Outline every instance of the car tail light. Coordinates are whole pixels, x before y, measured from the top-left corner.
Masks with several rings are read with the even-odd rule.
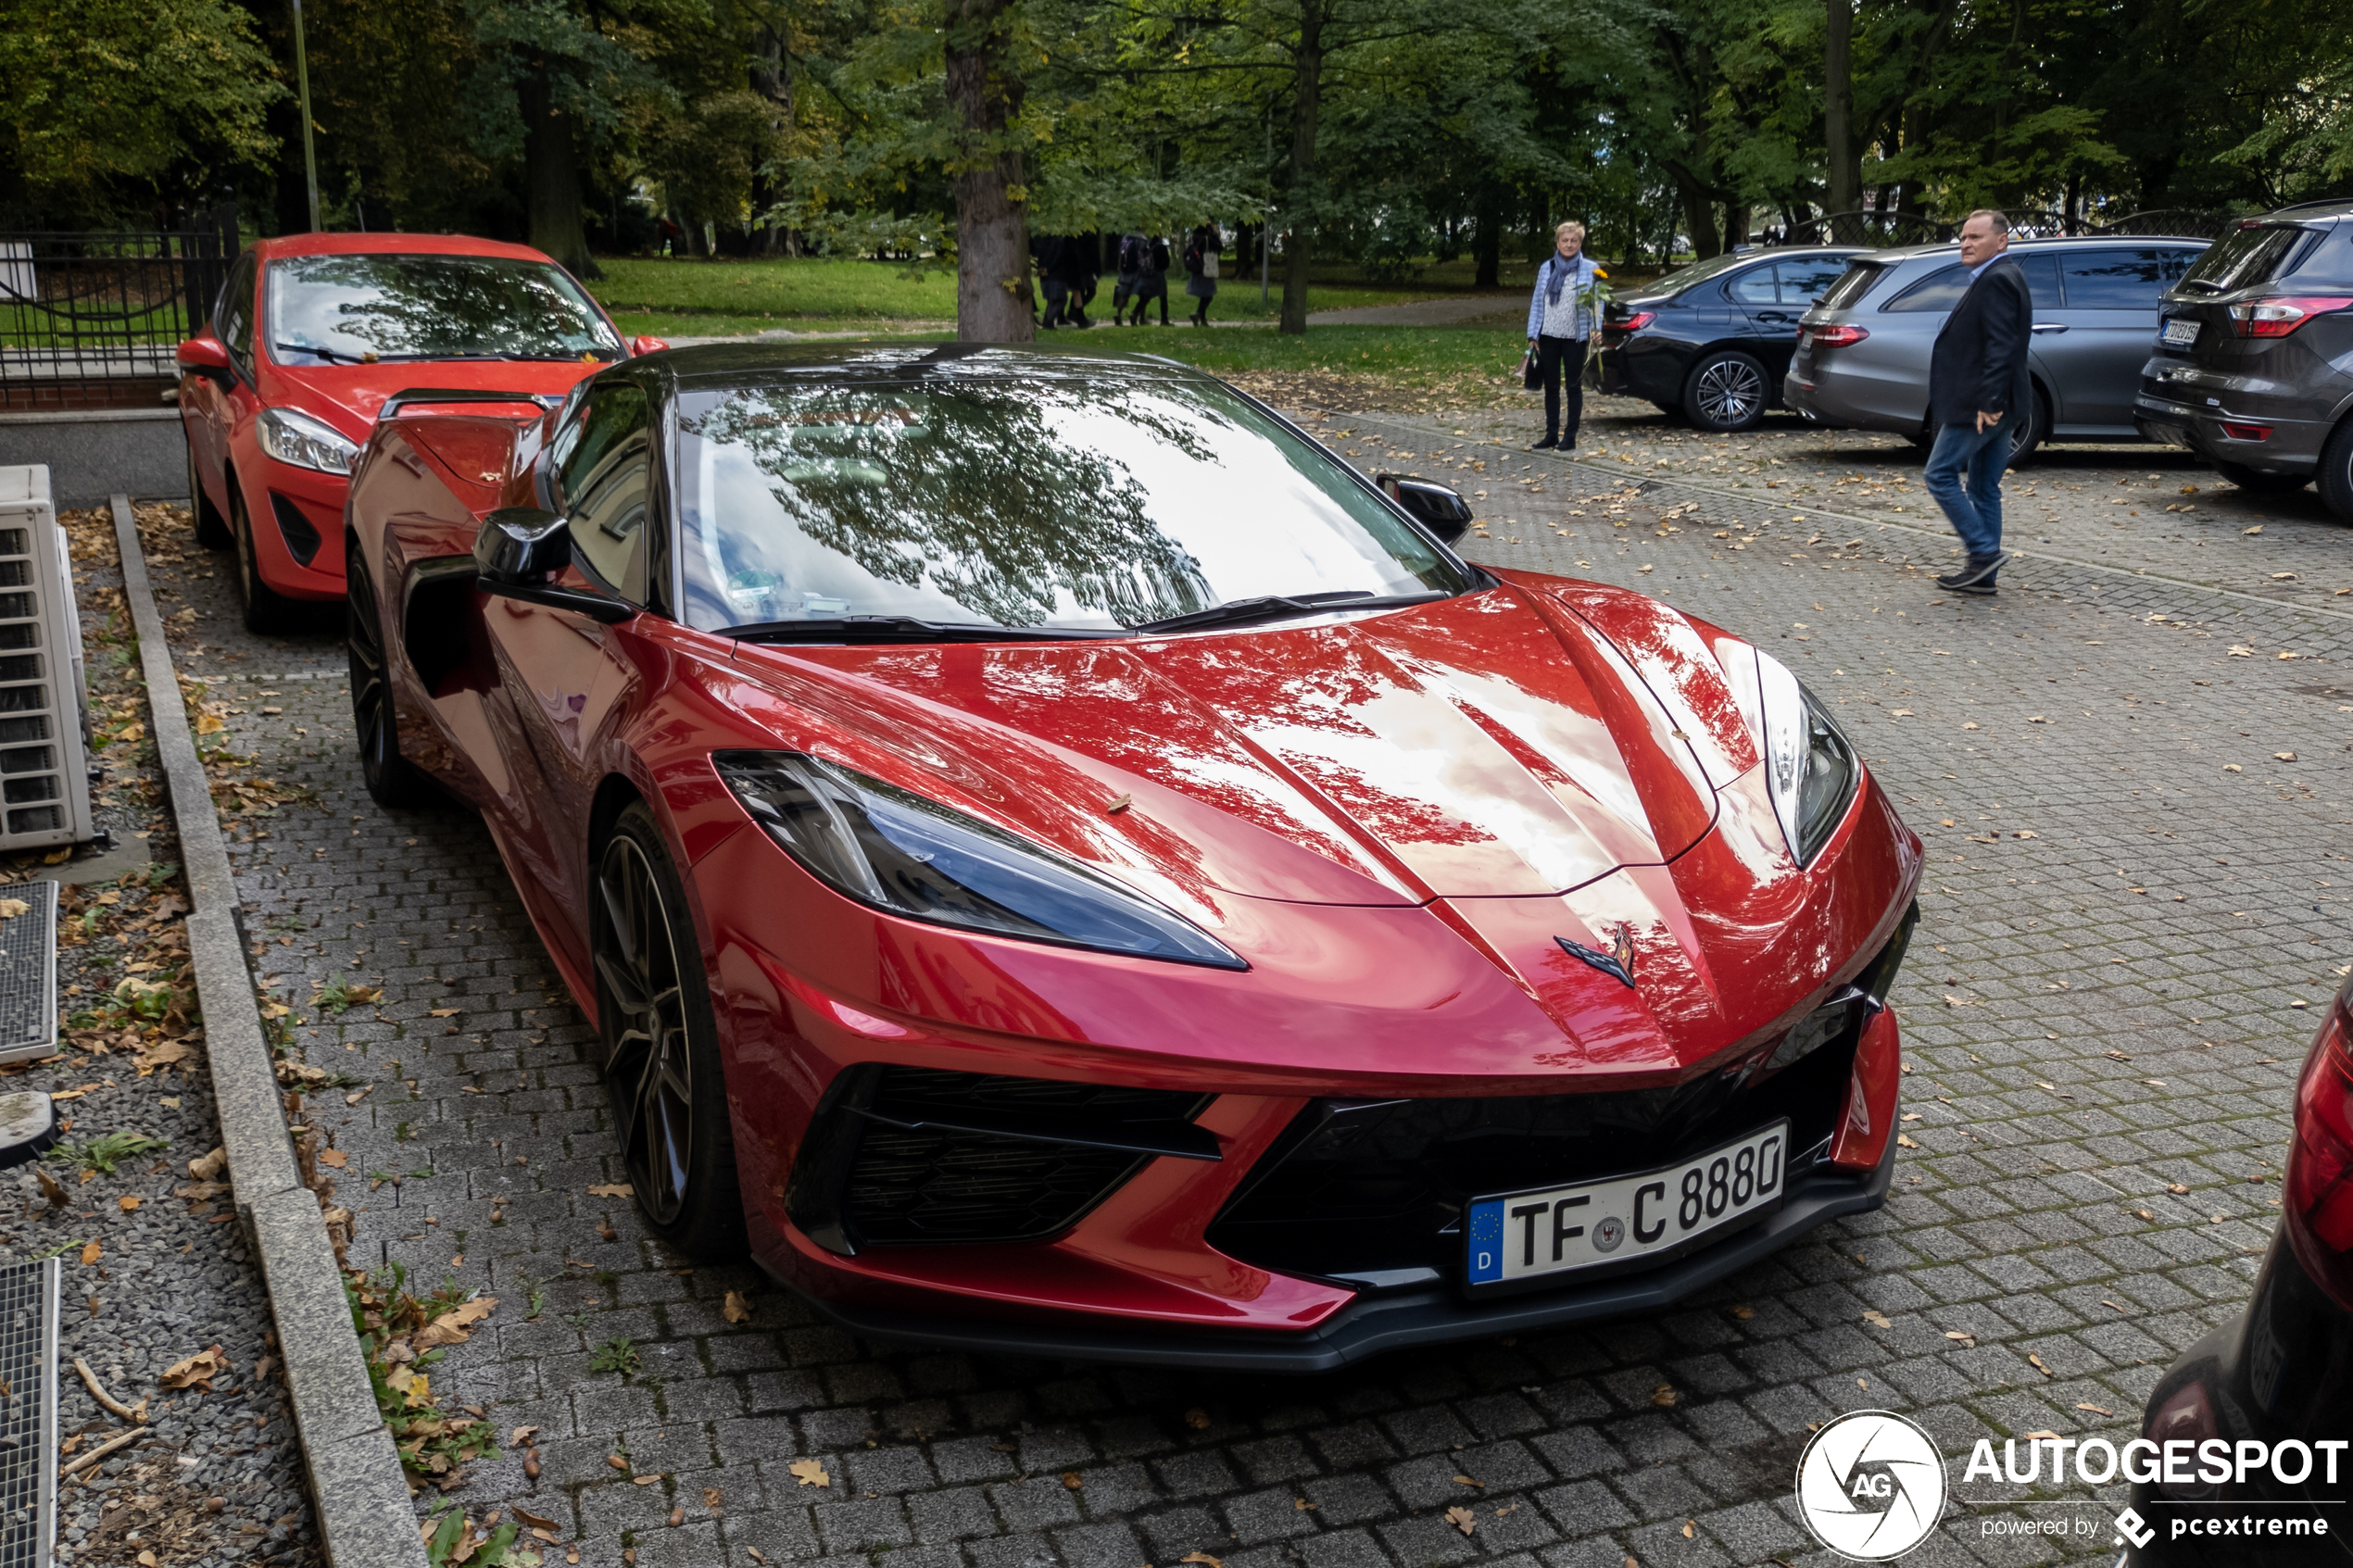
[[[1616,323],[1621,331],[1630,333],[1643,330],[1655,320],[1655,311],[1638,311],[1629,317],[1621,322]]]
[[[2175,1441],[2190,1444],[2195,1454],[2196,1445],[2217,1437],[2218,1425],[2208,1392],[2203,1384],[2193,1380],[2177,1390],[2145,1420],[2144,1432],[2147,1440],[2162,1445]],[[2194,1468],[2187,1482],[2158,1482],[2159,1493],[2177,1499],[2212,1497],[2219,1484],[2203,1481]]]
[[[1845,346],[1862,341],[1869,335],[1867,329],[1852,325],[1832,325],[1811,328],[1813,345],[1818,347]]]
[[[2297,1087],[2295,1125],[2283,1197],[2284,1226],[2295,1252],[2309,1276],[2339,1304],[2353,1311],[2353,980],[2334,1001],[2315,1041]]]
[[[2268,440],[2272,433],[2272,427],[2253,423],[2225,420],[2221,423],[2221,430],[2229,439],[2256,442]]]
[[[2279,338],[2290,335],[2313,316],[2343,310],[2353,304],[2353,296],[2288,296],[2234,305],[2226,307],[2239,336],[2249,338]]]

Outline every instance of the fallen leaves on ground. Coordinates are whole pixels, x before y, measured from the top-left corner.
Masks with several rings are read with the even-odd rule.
[[[1662,1383],[1655,1387],[1650,1396],[1650,1402],[1657,1408],[1671,1409],[1678,1403],[1680,1397],[1678,1390],[1668,1384]]]
[[[1892,1320],[1882,1312],[1875,1309],[1867,1309],[1862,1315],[1862,1321],[1871,1326],[1884,1329],[1893,1328]]]
[[[419,1348],[463,1343],[470,1339],[469,1328],[487,1316],[498,1304],[498,1298],[490,1297],[478,1297],[437,1316],[413,1336],[412,1344]]]
[[[1193,1408],[1187,1411],[1184,1417],[1187,1426],[1196,1430],[1206,1430],[1212,1425],[1212,1419],[1205,1410],[1199,1408]]]
[[[85,1267],[96,1262],[103,1253],[102,1244],[95,1238],[85,1243],[80,1252],[80,1261]]]
[[[221,1346],[216,1344],[172,1365],[162,1374],[160,1381],[165,1387],[178,1389],[199,1386],[210,1392],[212,1379],[228,1372],[229,1366]]]
[[[1466,1537],[1473,1536],[1476,1525],[1476,1519],[1472,1511],[1460,1505],[1448,1507],[1444,1516],[1448,1523],[1453,1525]]]
[[[730,1323],[742,1323],[749,1321],[752,1315],[750,1306],[741,1291],[732,1290],[726,1291],[723,1306],[723,1317]]]
[[[822,1461],[815,1459],[803,1459],[792,1461],[787,1468],[799,1485],[830,1487],[831,1478]]]
[[[634,1188],[630,1184],[604,1184],[588,1186],[585,1190],[589,1196],[614,1198],[628,1198],[633,1196]]]

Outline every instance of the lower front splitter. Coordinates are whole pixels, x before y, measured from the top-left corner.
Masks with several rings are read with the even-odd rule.
[[[1795,1185],[1780,1211],[1710,1248],[1647,1273],[1476,1304],[1448,1286],[1362,1297],[1314,1332],[1295,1335],[1167,1327],[1137,1321],[1035,1323],[875,1309],[803,1296],[828,1322],[862,1337],[900,1344],[990,1353],[1166,1367],[1307,1374],[1330,1371],[1377,1354],[1409,1348],[1529,1332],[1663,1309],[1780,1250],[1801,1235],[1832,1219],[1880,1208],[1892,1182],[1896,1145],[1892,1138],[1881,1163],[1866,1176],[1814,1176]]]

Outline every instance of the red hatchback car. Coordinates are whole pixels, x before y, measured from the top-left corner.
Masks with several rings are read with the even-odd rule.
[[[1629,591],[1466,564],[1391,496],[1246,395],[1166,362],[952,345],[937,350],[696,348],[606,368],[542,420],[388,413],[352,481],[349,645],[357,731],[371,794],[398,805],[432,781],[481,810],[557,966],[597,1026],[623,1164],[651,1226],[688,1254],[751,1257],[851,1330],[881,1337],[1173,1364],[1318,1370],[1387,1348],[1661,1308],[1818,1225],[1882,1202],[1894,1164],[1900,1038],[1887,996],[1911,925],[1921,848],[1822,707],[1784,666],[1737,636]]]
[[[190,493],[201,543],[237,551],[237,581],[247,626],[259,633],[283,628],[302,602],[344,598],[343,518],[348,477],[385,398],[408,388],[516,394],[518,404],[552,407],[586,370],[662,344],[645,338],[628,345],[598,304],[552,258],[527,247],[457,236],[312,233],[258,242],[235,262],[208,330],[179,346],[180,406],[188,450]]]

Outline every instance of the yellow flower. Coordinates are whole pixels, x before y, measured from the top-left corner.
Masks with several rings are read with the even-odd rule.
[[[1595,271],[1596,276],[1601,279],[1607,279],[1608,275],[1605,270],[1596,267]]]

